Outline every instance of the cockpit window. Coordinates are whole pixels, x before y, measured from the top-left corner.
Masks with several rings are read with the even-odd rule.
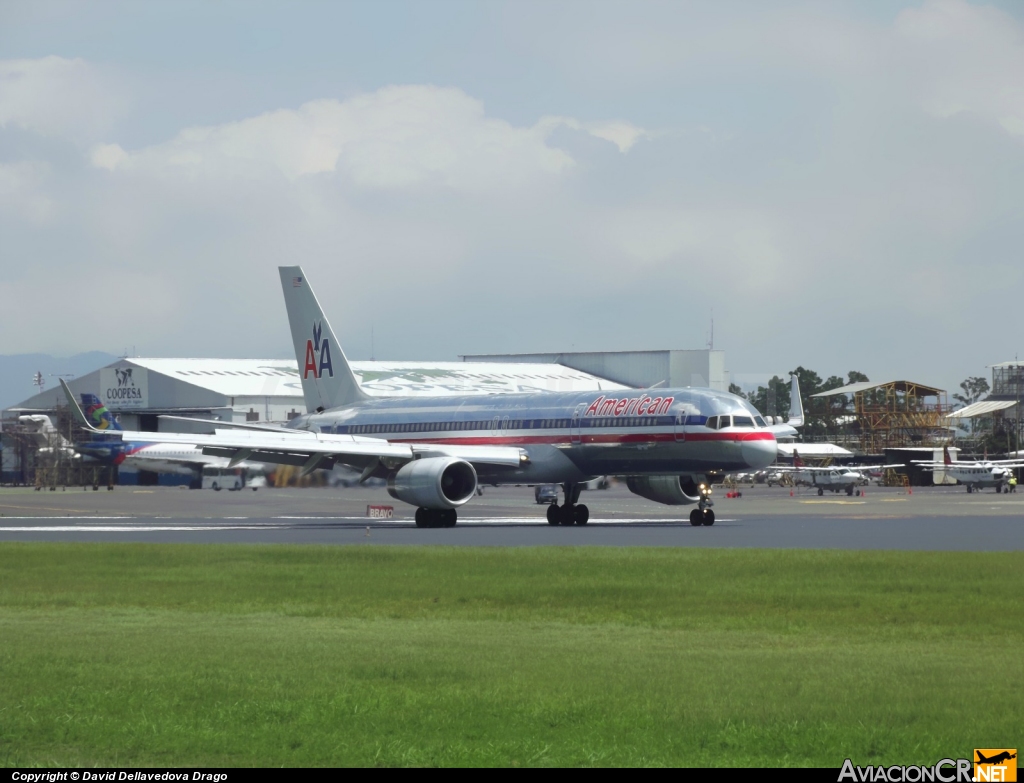
[[[712,416],[707,419],[706,423],[706,427],[710,429],[718,429],[719,416]]]
[[[766,427],[767,425],[764,419],[760,416],[755,416],[754,419],[758,427]]]
[[[730,416],[723,415],[719,417],[719,429],[723,429],[732,426]]]
[[[734,416],[733,419],[733,426],[738,427],[744,427],[753,428],[754,424],[752,418],[747,416]]]

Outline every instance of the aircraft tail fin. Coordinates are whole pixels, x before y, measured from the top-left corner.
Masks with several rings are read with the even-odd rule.
[[[796,374],[791,374],[791,399],[789,415],[787,424],[793,427],[801,427],[804,423],[804,412],[798,378]]]
[[[950,455],[948,446],[943,446],[943,459],[944,465],[949,466],[952,464],[951,456]]]
[[[300,266],[279,267],[280,276],[306,405],[309,413],[368,399],[367,395],[362,391],[310,285]]]
[[[82,393],[81,398],[85,416],[94,429],[104,431],[121,431],[122,429],[112,413],[106,408],[97,395],[89,393]]]
[[[795,468],[802,468],[806,466],[803,460],[796,449],[794,449],[793,454],[793,464]]]

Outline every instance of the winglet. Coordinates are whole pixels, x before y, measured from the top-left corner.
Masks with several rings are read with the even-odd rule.
[[[103,434],[110,434],[110,433],[99,430],[92,426],[86,417],[65,380],[62,378],[58,378],[68,402],[72,415],[76,421],[82,428],[94,433]]]
[[[804,423],[804,412],[798,378],[796,374],[791,374],[791,401],[789,415],[788,419],[786,423],[793,427],[801,427]]]

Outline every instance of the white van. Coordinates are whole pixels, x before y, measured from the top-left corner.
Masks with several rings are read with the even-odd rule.
[[[207,467],[203,468],[202,485],[203,489],[212,489],[218,491],[222,489],[227,489],[230,491],[236,491],[242,489],[243,485],[242,470],[235,468],[222,468]]]

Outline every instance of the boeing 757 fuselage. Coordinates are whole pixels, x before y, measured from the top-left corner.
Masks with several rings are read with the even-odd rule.
[[[550,507],[548,521],[553,524],[587,524],[590,511],[578,501],[582,483],[601,474],[626,477],[630,491],[654,501],[672,505],[696,505],[689,518],[694,525],[714,523],[708,480],[718,474],[761,469],[771,464],[777,456],[776,435],[796,434],[790,426],[768,424],[747,401],[733,394],[702,388],[379,399],[363,394],[301,267],[281,267],[280,274],[308,412],[281,427],[219,423],[213,435],[123,432],[122,439],[195,443],[206,453],[241,460],[300,465],[305,472],[341,463],[361,471],[363,480],[376,476],[386,479],[391,496],[417,507],[416,522],[423,527],[455,525],[457,509],[473,497],[479,482],[498,484],[561,483],[565,493],[565,504]]]

